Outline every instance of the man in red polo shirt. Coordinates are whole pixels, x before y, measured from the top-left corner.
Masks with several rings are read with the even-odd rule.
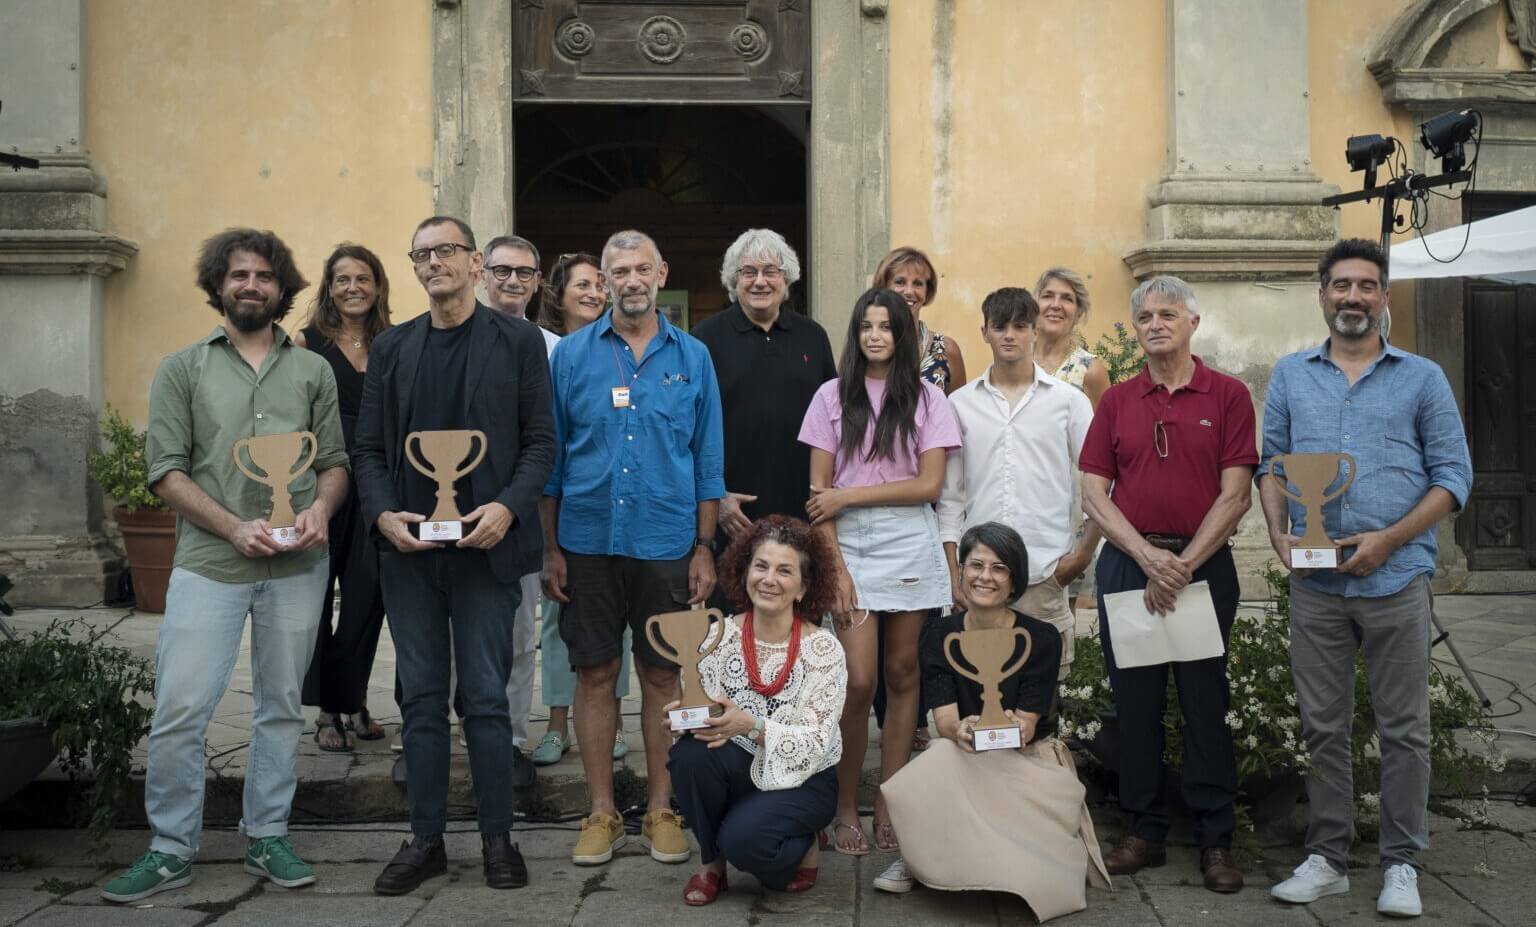
[[[1169,613],[1180,590],[1191,582],[1207,581],[1225,643],[1238,605],[1239,583],[1228,540],[1251,503],[1251,478],[1258,461],[1254,406],[1243,382],[1214,371],[1191,353],[1190,340],[1199,323],[1194,292],[1182,279],[1160,275],[1141,284],[1131,296],[1132,325],[1148,360],[1143,372],[1104,393],[1080,454],[1084,507],[1108,538],[1096,571],[1101,640],[1118,713],[1121,742],[1120,803],[1132,816],[1131,833],[1104,859],[1110,873],[1127,874],[1166,862],[1164,843],[1170,822],[1165,800],[1163,712],[1169,664],[1117,668],[1103,596],[1127,590],[1142,590],[1149,611]],[[1243,888],[1243,877],[1231,855],[1237,773],[1227,721],[1229,692],[1224,656],[1171,664],[1184,721],[1183,798],[1197,816],[1195,835],[1207,889],[1233,893]]]

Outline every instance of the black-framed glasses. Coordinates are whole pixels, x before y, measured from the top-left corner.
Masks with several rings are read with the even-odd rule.
[[[538,272],[537,268],[524,265],[518,266],[497,264],[485,268],[496,280],[505,281],[511,274],[516,274],[518,280],[522,282],[530,281]]]
[[[433,254],[440,259],[446,260],[454,255],[459,250],[471,252],[475,249],[461,243],[445,243],[429,248],[420,248],[412,250],[407,253],[408,258],[415,264],[425,264]]]
[[[1160,459],[1167,459],[1168,455],[1168,439],[1166,429],[1162,419],[1157,419],[1154,424],[1154,448],[1157,454]]]

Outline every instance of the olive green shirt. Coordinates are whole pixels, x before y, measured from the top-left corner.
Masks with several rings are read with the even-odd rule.
[[[276,326],[274,344],[257,372],[246,363],[220,326],[199,342],[164,359],[151,387],[146,452],[150,487],[176,469],[185,472],[200,489],[243,522],[271,515],[272,489],[244,475],[234,463],[233,448],[242,437],[312,431],[318,444],[312,466],[290,484],[294,512],[303,512],[315,502],[318,471],[348,465],[339,415],[336,383],[328,362],[316,353],[296,347],[281,328]],[[247,559],[224,539],[180,517],[174,565],[218,582],[250,583],[302,573],[328,556],[324,548]]]

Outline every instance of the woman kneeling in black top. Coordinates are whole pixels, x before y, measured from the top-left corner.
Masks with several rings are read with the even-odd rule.
[[[962,581],[971,609],[925,623],[920,642],[923,684],[941,738],[881,787],[898,833],[904,834],[903,855],[874,882],[877,889],[907,892],[916,880],[931,888],[950,890],[980,889],[1010,892],[1026,900],[1040,921],[1086,908],[1086,880],[1112,891],[1084,800],[1085,793],[1066,747],[1055,737],[1054,700],[1061,645],[1059,633],[1051,624],[1011,609],[1028,579],[1027,551],[1017,531],[994,522],[970,527],[959,544]],[[945,638],[952,632],[994,628],[1024,628],[1031,644],[1024,664],[1001,683],[1002,705],[1009,720],[1018,725],[1023,747],[977,753],[974,744],[975,727],[982,710],[982,686],[954,670],[944,653]],[[1027,644],[1021,638],[999,666],[1012,665]]]

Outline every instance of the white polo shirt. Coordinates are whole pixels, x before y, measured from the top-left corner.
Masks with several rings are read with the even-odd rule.
[[[1078,458],[1094,412],[1084,392],[1050,375],[1036,363],[1034,383],[1011,410],[1006,396],[990,383],[992,368],[947,397],[958,418],[963,438],[961,449],[947,457],[944,488],[937,509],[941,541],[958,543],[967,526],[992,520],[1016,529],[1026,544],[1032,585],[1053,574],[1058,560],[1073,548],[1075,531],[1074,486]]]

